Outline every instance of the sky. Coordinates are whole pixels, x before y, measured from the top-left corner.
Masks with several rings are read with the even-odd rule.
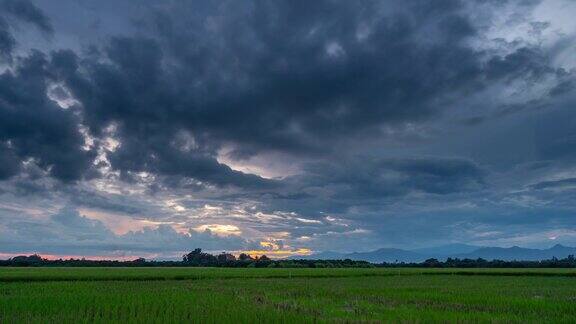
[[[246,252],[278,257],[326,251],[353,252],[389,247],[409,249],[460,243],[484,246],[548,247],[555,244],[576,245],[576,5],[574,0],[479,0],[411,1],[259,0],[233,1],[151,0],[0,0],[0,257],[33,253],[55,256],[175,258],[197,247],[210,251]]]

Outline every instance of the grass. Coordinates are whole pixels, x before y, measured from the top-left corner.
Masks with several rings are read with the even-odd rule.
[[[576,322],[576,279],[574,270],[558,269],[246,269],[206,268],[0,268],[0,323],[34,323],[123,322],[127,323],[168,322],[236,323],[313,322],[428,322],[432,321],[467,322],[567,322]]]

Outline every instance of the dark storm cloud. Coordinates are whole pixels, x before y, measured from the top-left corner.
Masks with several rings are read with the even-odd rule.
[[[92,208],[129,215],[139,215],[141,216],[146,213],[145,206],[136,205],[131,201],[130,201],[123,195],[118,194],[114,195],[104,195],[100,193],[77,188],[70,188],[68,193],[72,196],[71,202],[77,206]]]
[[[4,18],[0,15],[0,58],[6,60],[11,58],[11,54],[16,44],[16,42],[11,32],[8,24]]]
[[[45,16],[45,14],[31,2],[28,0],[3,0],[0,4],[0,8],[2,13],[12,16],[24,22],[29,23],[33,25],[39,29],[39,30],[48,34],[52,34],[54,31],[49,18]]]
[[[463,229],[504,227],[517,234],[513,226],[523,222],[520,215],[531,208],[564,215],[575,205],[568,192],[552,196],[568,187],[574,153],[573,73],[559,64],[560,47],[551,51],[546,42],[521,39],[515,35],[528,27],[531,37],[545,37],[555,23],[532,21],[531,11],[539,1],[329,1],[144,1],[105,1],[70,7],[89,15],[91,21],[113,22],[101,35],[93,25],[76,33],[69,27],[77,23],[81,14],[62,12],[62,24],[51,17],[56,26],[29,1],[6,0],[0,3],[0,50],[6,62],[0,73],[0,179],[3,190],[17,198],[46,191],[76,207],[113,212],[137,219],[190,221],[192,211],[215,219],[254,228],[317,238],[319,247],[355,235],[365,235],[367,244],[389,241],[405,242],[407,236],[439,240]],[[88,218],[73,212],[50,218],[49,234],[57,237],[59,232],[77,247],[83,247],[72,226],[89,236],[85,248],[111,250],[117,246],[128,249],[174,240],[173,249],[205,241],[211,244],[247,245],[240,237],[224,242],[210,233],[188,237],[166,227],[119,237]],[[54,37],[53,51],[19,48],[22,27]],[[240,170],[262,170],[277,162],[283,178],[269,179]],[[540,226],[548,221],[532,215],[526,226]],[[516,164],[540,163],[538,170],[515,168]],[[90,44],[80,51],[79,44],[67,45],[77,37]],[[11,228],[22,233],[28,224],[11,222]],[[57,13],[66,5],[41,5]],[[511,27],[509,36],[492,29]],[[561,226],[571,225],[563,215]]]
[[[78,128],[79,121],[73,109],[64,110],[58,104],[47,97],[49,83],[58,81],[51,72],[51,60],[41,52],[35,51],[28,56],[19,59],[12,69],[0,74],[0,141],[7,164],[2,167],[11,172],[3,171],[6,176],[14,175],[24,162],[36,164],[49,172],[51,176],[66,181],[79,180],[90,168],[91,162],[94,156],[90,151],[83,150],[84,141]]]
[[[576,112],[573,108],[576,103],[576,98],[572,90],[572,95],[565,100],[559,102],[558,105],[562,109],[557,109],[538,119],[535,126],[535,132],[536,136],[535,141],[538,148],[538,153],[545,159],[550,159],[559,161],[563,160],[572,161],[576,158],[576,125]]]
[[[519,77],[529,79],[536,81],[541,80],[543,76],[554,71],[554,69],[550,67],[550,63],[546,53],[542,52],[537,48],[530,48],[522,47],[503,57],[495,57],[490,60],[487,67],[488,72],[487,76],[491,79],[499,79],[504,78],[507,80],[512,81],[518,79]]]
[[[487,187],[486,180],[487,171],[470,160],[459,158],[422,157],[418,158],[379,158],[363,156],[337,161],[310,163],[305,166],[302,174],[290,177],[284,180],[284,186],[274,194],[259,195],[258,200],[266,203],[265,208],[270,212],[276,210],[290,210],[316,219],[328,213],[345,214],[356,207],[368,210],[380,210],[380,209],[416,195],[443,196],[469,193],[482,191]]]
[[[16,24],[20,22],[31,24],[46,35],[52,35],[54,31],[49,18],[43,14],[44,13],[28,0],[5,0],[0,3],[0,59],[4,59],[10,61],[12,57],[12,53],[18,43],[13,35],[14,29],[11,23]]]
[[[219,186],[232,185],[243,188],[271,188],[277,185],[275,181],[264,179],[258,176],[235,171],[226,165],[217,162],[213,154],[201,151],[183,151],[178,148],[165,145],[172,138],[161,136],[150,138],[147,146],[143,146],[140,138],[131,137],[121,137],[122,145],[118,151],[110,155],[110,160],[114,168],[124,171],[133,171],[137,172],[144,171],[171,177],[172,176],[191,178],[203,182]],[[143,137],[150,137],[143,133]]]
[[[1,154],[0,178],[7,179],[23,171],[29,171],[35,164],[45,170],[50,176],[65,181],[72,181],[80,179],[89,172],[94,153],[82,149],[84,141],[78,127],[80,122],[76,112],[71,109],[66,111],[48,97],[49,86],[60,81],[54,72],[50,56],[35,50],[12,61],[12,53],[17,43],[13,35],[15,29],[13,25],[22,22],[33,25],[43,33],[50,35],[54,32],[50,20],[34,4],[26,0],[5,0],[0,3],[0,53],[11,62],[10,68],[0,74],[0,150]]]
[[[268,2],[253,1],[198,4],[183,2],[156,6],[140,23],[145,36],[115,37],[90,57],[80,60],[72,53],[62,54],[64,62],[63,77],[73,94],[83,105],[83,116],[93,135],[101,137],[103,129],[112,124],[118,125],[118,139],[122,144],[116,152],[110,153],[112,167],[123,172],[145,171],[172,176],[183,176],[218,185],[232,184],[241,187],[258,187],[271,185],[269,181],[232,170],[216,161],[216,152],[224,143],[233,145],[232,157],[243,158],[259,152],[280,151],[306,155],[329,154],[340,143],[369,136],[381,136],[381,126],[423,121],[437,115],[471,91],[477,91],[496,81],[511,81],[530,77],[536,80],[555,71],[547,66],[542,53],[530,48],[521,48],[504,57],[493,56],[469,46],[467,41],[478,33],[463,2],[451,1],[436,3],[421,1],[385,6],[378,2],[319,1],[314,3],[295,1]],[[188,136],[188,143],[177,143],[182,134]]]
[[[411,191],[417,191],[434,194],[447,194],[457,192],[481,189],[484,185],[483,172],[478,166],[469,160],[444,158],[392,159],[358,158],[345,163],[321,163],[310,165],[306,168],[306,172],[302,177],[302,181],[309,186],[319,186],[344,185],[351,190],[338,194],[339,198],[380,198],[403,195]]]
[[[158,11],[152,27],[158,42],[166,49],[167,60],[173,61],[181,71],[177,77],[183,85],[197,84],[197,90],[187,95],[182,108],[173,115],[195,129],[207,132],[212,139],[240,143],[236,153],[240,156],[263,150],[279,150],[295,152],[325,151],[326,144],[350,135],[374,132],[376,126],[421,119],[431,115],[439,108],[429,104],[432,99],[441,101],[447,89],[454,92],[475,86],[482,73],[479,54],[461,43],[474,32],[457,2],[451,1],[436,8],[423,2],[413,3],[403,8],[383,8],[375,2],[352,3],[328,1],[310,2],[270,2],[256,1],[243,6],[230,2],[217,6],[177,6]],[[456,21],[465,28],[447,28]],[[433,40],[427,44],[418,38],[428,36]],[[200,11],[187,18],[191,10]]]
[[[20,169],[20,161],[16,155],[9,149],[4,145],[0,147],[0,180],[4,180],[9,178],[19,173]]]
[[[231,185],[248,188],[270,188],[275,182],[236,171],[216,160],[217,151],[224,145],[233,145],[232,157],[243,158],[259,152],[280,151],[306,155],[329,154],[343,142],[381,135],[381,127],[425,120],[441,113],[444,108],[454,104],[468,92],[482,89],[487,81],[510,81],[529,77],[537,79],[554,72],[542,59],[544,54],[529,48],[521,48],[504,57],[486,57],[486,53],[469,46],[467,41],[478,33],[463,1],[445,1],[440,4],[421,1],[385,6],[378,2],[353,3],[338,1],[318,1],[313,4],[297,1],[266,2],[254,1],[245,3],[229,2],[201,4],[183,2],[155,5],[140,23],[140,36],[113,37],[106,45],[95,47],[87,57],[68,51],[52,53],[51,62],[40,54],[31,55],[27,60],[44,60],[42,74],[21,68],[18,76],[24,83],[28,77],[40,82],[61,81],[81,104],[76,118],[70,113],[54,107],[44,119],[62,122],[65,134],[54,135],[67,143],[53,146],[73,148],[50,157],[48,152],[39,153],[39,162],[55,176],[65,180],[76,180],[92,170],[86,160],[90,155],[77,149],[81,140],[77,129],[80,122],[84,122],[97,142],[109,125],[118,126],[115,135],[121,144],[117,151],[107,152],[112,168],[125,174],[144,171],[167,176],[180,176],[219,186]],[[50,32],[49,22],[29,4],[19,5],[11,1],[6,4],[10,12],[36,24],[42,30]],[[43,93],[48,89],[37,86],[38,92],[33,95],[56,107]],[[34,153],[22,152],[21,157],[35,157]]]
[[[117,135],[121,145],[118,151],[108,153],[113,168],[125,172],[150,172],[168,176],[188,177],[215,185],[234,185],[240,187],[271,187],[274,183],[254,175],[244,174],[218,162],[215,157],[215,147],[210,143],[202,143],[201,138],[189,136],[189,130],[172,110],[174,104],[186,104],[178,102],[180,89],[174,89],[180,85],[168,79],[161,67],[162,54],[160,48],[152,41],[148,39],[114,38],[106,49],[107,57],[114,64],[102,64],[94,61],[88,62],[83,67],[76,54],[69,51],[62,51],[54,54],[55,69],[65,80],[84,107],[84,118],[95,136],[102,136],[103,127],[111,125],[118,125]],[[88,69],[90,78],[85,80],[79,69]]]

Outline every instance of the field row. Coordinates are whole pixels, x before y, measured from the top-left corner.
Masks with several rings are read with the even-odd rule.
[[[0,323],[79,323],[83,322],[110,323],[169,323],[173,322],[200,323],[272,323],[375,322],[463,322],[572,323],[576,321],[576,278],[557,276],[548,277],[496,275],[494,270],[476,271],[490,276],[434,275],[414,275],[413,271],[401,270],[410,275],[354,277],[352,273],[365,273],[363,269],[331,270],[336,276],[347,275],[347,277],[299,277],[312,271],[293,271],[291,279],[268,278],[240,278],[180,281],[135,281],[6,282],[0,285]],[[124,271],[134,276],[142,269],[25,269],[28,274],[37,274],[47,270],[53,275],[59,271],[70,271],[80,278],[83,271],[91,272],[116,273]],[[143,269],[145,274],[151,271],[167,272],[198,271],[204,273],[215,272],[214,276],[234,273],[240,275],[261,275],[265,272],[225,269]],[[552,274],[569,274],[565,271],[538,272]],[[9,270],[3,269],[2,276],[15,275]],[[394,273],[389,270],[376,269],[374,273]],[[516,271],[502,271],[508,275]],[[534,271],[522,271],[529,274]]]
[[[165,268],[13,268],[0,268],[0,282],[8,282],[57,281],[147,281],[180,280],[221,279],[248,278],[328,278],[351,277],[379,277],[403,275],[471,275],[496,276],[515,276],[576,277],[576,269],[446,269],[432,268],[428,269],[418,268],[369,268],[303,269],[278,269],[258,268],[254,269],[238,268],[193,268],[187,267]]]

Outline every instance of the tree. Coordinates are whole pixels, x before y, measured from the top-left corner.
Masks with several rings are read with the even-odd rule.
[[[193,265],[200,266],[212,266],[217,265],[217,261],[218,261],[216,257],[212,255],[207,253],[203,253],[201,249],[198,248],[183,256],[183,262]]]
[[[431,258],[424,261],[424,265],[427,267],[441,267],[442,265],[438,260],[434,258]]]
[[[245,253],[241,253],[239,256],[239,260],[244,261],[249,261],[254,259],[249,255]]]
[[[192,260],[196,259],[201,253],[202,255],[202,250],[199,248],[197,248],[191,252],[187,254],[183,255],[183,262],[192,262]]]
[[[231,261],[236,261],[236,257],[233,255],[229,253],[223,252],[217,256],[218,262],[223,263],[225,263]]]
[[[257,260],[262,261],[270,261],[272,260],[265,255],[263,255]]]

